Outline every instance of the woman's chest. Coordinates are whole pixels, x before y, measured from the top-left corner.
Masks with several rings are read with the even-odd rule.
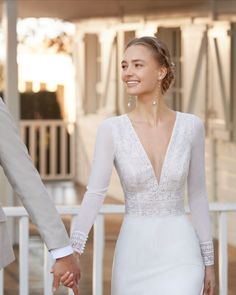
[[[154,189],[160,186],[164,186],[175,187],[181,185],[186,181],[191,153],[191,131],[186,124],[181,123],[179,119],[178,123],[170,136],[168,143],[163,139],[164,142],[160,142],[161,138],[152,133],[143,135],[142,142],[137,132],[136,135],[126,120],[124,120],[116,127],[115,146],[116,144],[115,163],[116,168],[123,184],[127,186],[145,190],[147,183]]]

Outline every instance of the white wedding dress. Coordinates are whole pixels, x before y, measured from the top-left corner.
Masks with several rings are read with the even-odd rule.
[[[208,200],[205,179],[205,162],[204,158],[205,142],[205,133],[203,123],[199,117],[190,113],[176,112],[176,118],[162,167],[159,182],[157,179],[151,162],[128,115],[126,114],[105,119],[98,128],[95,149],[91,171],[87,188],[71,239],[72,246],[78,253],[83,253],[88,234],[103,203],[110,180],[113,162],[117,170],[125,196],[125,214],[116,245],[113,263],[111,289],[111,295],[199,295],[203,285],[205,266],[214,264],[214,254]],[[184,195],[186,183],[191,214],[191,220],[186,214],[184,208]]]

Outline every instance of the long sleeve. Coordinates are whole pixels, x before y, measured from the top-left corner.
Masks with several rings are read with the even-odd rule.
[[[193,127],[191,156],[188,176],[187,183],[188,195],[189,199],[189,203],[191,214],[192,222],[195,228],[199,239],[201,251],[203,259],[205,265],[214,265],[214,250],[212,236],[211,223],[209,209],[208,197],[206,185],[205,172],[205,132],[204,125],[202,121],[198,116],[194,115],[194,122]]]
[[[112,172],[114,157],[114,145],[112,133],[112,128],[111,123],[109,118],[103,121],[99,126],[97,132],[94,152],[93,159],[86,192],[85,192],[77,218],[72,232],[71,239],[71,243],[74,250],[82,255],[91,228],[95,221],[97,215],[104,201],[107,190],[109,185]]]
[[[37,227],[43,240],[46,244],[49,250],[62,248],[70,245],[68,236],[64,226],[58,213],[48,194],[46,189],[41,180],[40,176],[37,171],[32,162],[25,145],[21,142],[15,123],[8,110],[0,97],[0,163],[3,168],[5,174],[14,190],[20,198],[22,202],[29,214],[33,222]]]

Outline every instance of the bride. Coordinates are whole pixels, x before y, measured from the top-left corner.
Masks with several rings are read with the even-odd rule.
[[[172,110],[166,104],[164,95],[174,79],[173,65],[168,49],[161,39],[157,37],[142,37],[131,40],[127,45],[122,63],[122,79],[130,96],[136,98],[136,105],[132,112],[117,116],[104,119],[98,128],[93,161],[89,180],[78,217],[76,227],[71,237],[72,246],[79,256],[83,253],[89,232],[103,203],[110,180],[113,163],[118,173],[125,197],[125,213],[115,249],[112,272],[111,295],[199,295],[203,291],[203,295],[213,295],[215,287],[214,252],[205,177],[204,143],[205,137],[204,125],[201,119],[196,115]],[[191,219],[186,215],[184,208],[184,195],[186,183],[189,203],[191,211]],[[70,287],[73,283],[69,274],[65,274],[62,279],[63,284]]]

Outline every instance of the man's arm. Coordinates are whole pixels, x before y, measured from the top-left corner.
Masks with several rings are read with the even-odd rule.
[[[20,198],[24,206],[28,212],[33,222],[37,227],[43,240],[46,244],[49,250],[54,249],[61,248],[69,245],[69,240],[63,223],[42,182],[39,174],[33,164],[28,153],[26,146],[20,140],[14,121],[1,98],[0,101],[0,163],[3,168],[4,172],[8,179],[14,190]]]
[[[54,280],[56,274],[58,279],[60,279],[60,275],[68,271],[74,274],[76,279],[80,274],[77,262],[74,256],[72,255],[73,251],[70,245],[69,239],[63,223],[41,180],[40,176],[33,164],[29,155],[26,147],[21,141],[15,123],[8,110],[0,97],[0,164],[3,168],[4,172],[8,179],[14,190],[20,198],[29,215],[33,222],[37,227],[41,236],[47,247],[51,251],[54,258],[57,259],[54,268]],[[77,290],[75,288],[74,293],[76,294]]]

